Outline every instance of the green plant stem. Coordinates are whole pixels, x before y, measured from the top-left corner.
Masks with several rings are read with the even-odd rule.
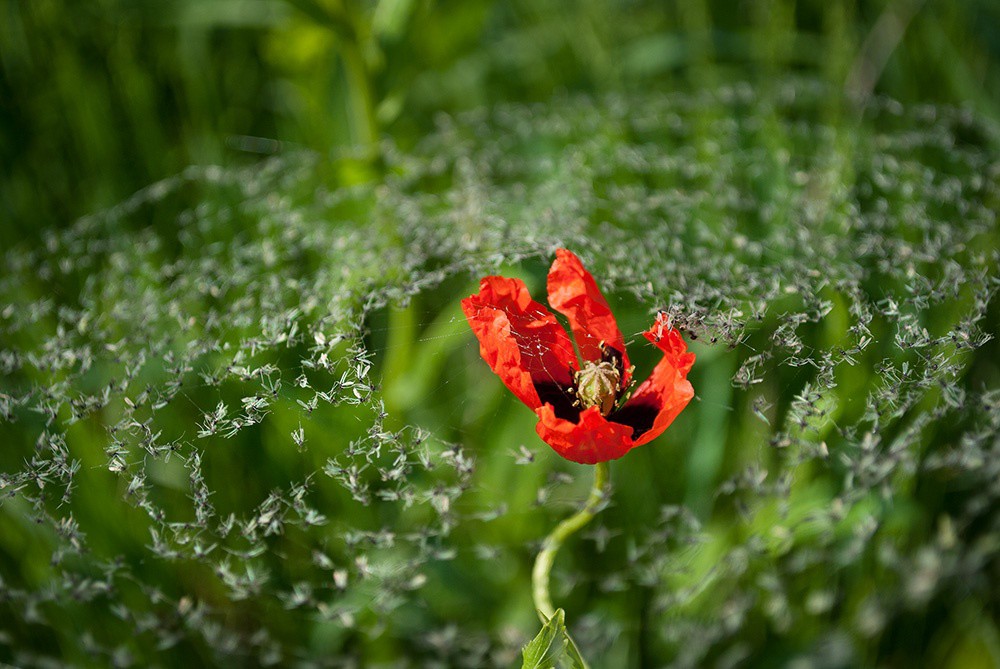
[[[532,592],[535,606],[543,623],[552,617],[555,611],[551,599],[549,588],[550,573],[556,554],[566,539],[589,523],[596,514],[607,495],[609,486],[609,465],[605,461],[594,466],[594,482],[589,496],[583,508],[575,514],[559,523],[545,539],[534,564],[532,575]]]
[[[371,84],[370,74],[364,60],[360,45],[354,42],[342,44],[341,50],[349,85],[349,93],[353,133],[356,143],[369,149],[373,149],[378,137],[378,123],[376,117]]]

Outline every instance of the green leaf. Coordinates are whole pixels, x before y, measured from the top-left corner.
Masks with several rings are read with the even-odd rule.
[[[377,36],[391,40],[397,40],[404,33],[408,21],[414,10],[414,0],[380,0],[376,6],[372,19],[372,30]]]
[[[563,609],[558,609],[544,625],[538,635],[522,649],[523,664],[521,669],[555,669],[563,655],[570,641],[566,633]]]
[[[570,662],[570,669],[589,669],[589,666],[584,659],[577,646],[564,626],[563,631],[567,643],[566,650],[567,657]]]

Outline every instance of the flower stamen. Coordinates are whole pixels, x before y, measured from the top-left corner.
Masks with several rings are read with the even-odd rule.
[[[620,372],[613,363],[606,361],[599,362],[585,362],[579,371],[574,372],[575,392],[579,403],[585,408],[593,406],[598,406],[602,415],[606,416],[614,409],[621,378]]]

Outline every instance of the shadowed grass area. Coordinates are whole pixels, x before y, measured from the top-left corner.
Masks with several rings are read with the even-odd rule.
[[[6,224],[0,230],[0,244],[37,236],[38,230],[64,226],[79,216],[114,204],[149,183],[179,172],[191,164],[247,165],[265,155],[301,147],[325,151],[384,135],[408,147],[433,128],[435,114],[512,101],[545,101],[556,91],[688,90],[739,78],[765,87],[789,73],[807,73],[858,96],[884,92],[901,101],[966,103],[988,117],[997,118],[1000,87],[996,72],[998,10],[993,2],[772,2],[760,7],[702,0],[681,3],[581,2],[571,9],[554,0],[431,2],[412,0],[225,0],[209,3],[181,0],[170,4],[100,0],[70,13],[60,2],[7,3],[0,33],[0,160],[5,165],[0,194]],[[833,103],[816,110],[831,122],[845,119],[843,104]],[[153,211],[151,223],[169,224],[171,215]]]

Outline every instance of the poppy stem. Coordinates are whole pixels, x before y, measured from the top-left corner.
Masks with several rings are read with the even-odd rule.
[[[535,561],[532,573],[532,592],[535,607],[543,624],[555,614],[549,590],[550,573],[556,554],[566,539],[589,523],[599,510],[602,503],[609,493],[609,466],[607,462],[600,462],[594,466],[594,482],[589,496],[583,508],[573,515],[559,523],[545,539]]]

